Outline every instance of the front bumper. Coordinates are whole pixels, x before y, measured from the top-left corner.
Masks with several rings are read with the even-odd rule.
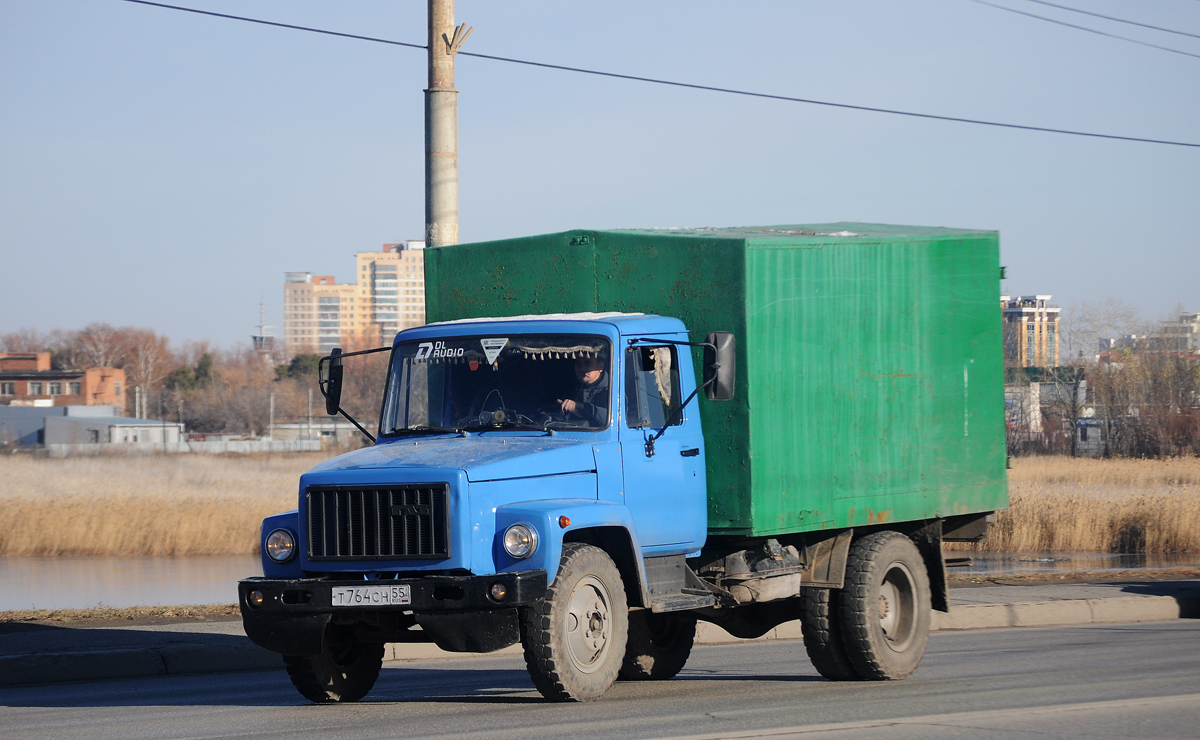
[[[426,622],[422,617],[439,617],[448,622],[458,615],[474,615],[486,623],[489,614],[515,614],[515,609],[533,603],[544,596],[547,586],[546,570],[538,570],[477,576],[434,576],[366,581],[356,580],[249,578],[239,582],[239,603],[247,635],[256,643],[272,651],[287,655],[309,655],[321,652],[322,638],[326,627],[335,617],[338,622],[379,622],[380,618],[411,614],[409,621]],[[374,605],[334,606],[332,593],[336,587],[409,586],[410,603],[403,605]],[[503,599],[493,599],[492,590],[498,583],[506,592]],[[412,639],[417,636],[406,632],[388,639]],[[255,590],[263,596],[260,604],[248,598]]]

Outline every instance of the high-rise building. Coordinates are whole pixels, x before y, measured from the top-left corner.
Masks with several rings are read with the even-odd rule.
[[[389,344],[399,330],[424,324],[423,240],[404,243],[384,244],[381,251],[356,253],[356,282],[339,284],[330,276],[301,272],[286,272],[284,286],[284,350],[289,357],[302,353],[327,353],[334,347],[361,349]]]
[[[1048,305],[1051,295],[1032,295],[1019,297],[1000,296],[1003,319],[1004,350],[1007,363],[1020,367],[1057,367],[1059,363],[1059,327],[1060,307]]]
[[[1160,321],[1157,335],[1162,349],[1169,352],[1184,353],[1200,353],[1200,313],[1181,312],[1177,321]]]

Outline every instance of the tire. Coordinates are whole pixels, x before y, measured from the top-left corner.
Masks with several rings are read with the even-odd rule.
[[[355,643],[350,636],[340,636],[334,639],[327,633],[325,646],[321,654],[304,656],[282,656],[291,680],[301,695],[313,702],[320,703],[352,702],[360,700],[371,690],[380,672],[384,650],[383,643]]]
[[[872,680],[904,679],[916,670],[927,648],[930,622],[930,587],[925,564],[912,539],[896,532],[884,531],[872,534],[857,541],[852,545],[847,564],[844,587],[840,596],[840,621],[846,656],[861,678]]]
[[[629,681],[662,680],[670,679],[679,673],[687,662],[694,642],[697,621],[694,615],[679,612],[656,614],[647,609],[630,613],[627,646],[619,677]]]
[[[603,695],[616,679],[626,650],[628,623],[627,601],[621,576],[609,556],[594,546],[575,543],[564,544],[558,574],[542,599],[522,610],[521,635],[527,668],[535,686],[544,697],[552,701],[592,701]]]
[[[821,676],[834,681],[860,681],[861,677],[847,657],[841,630],[839,611],[839,597],[826,588],[807,588],[802,591],[801,604],[801,622],[804,646],[813,665]]]

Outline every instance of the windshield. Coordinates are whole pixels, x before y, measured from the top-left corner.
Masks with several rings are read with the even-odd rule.
[[[610,342],[601,336],[562,334],[460,337],[399,343],[393,352],[380,430],[383,436],[411,433],[484,430],[501,428],[603,430],[609,425],[611,360]]]

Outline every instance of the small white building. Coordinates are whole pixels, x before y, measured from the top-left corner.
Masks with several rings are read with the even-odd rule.
[[[325,447],[344,447],[358,444],[365,439],[360,431],[348,421],[326,417],[314,418],[311,422],[305,421],[280,423],[276,422],[273,427],[272,439],[280,441],[321,440]],[[364,423],[364,427],[374,434],[373,424]]]
[[[1007,385],[1004,390],[1006,415],[1006,423],[1010,433],[1023,434],[1042,434],[1041,391],[1041,384],[1037,382],[1032,382],[1024,385]]]
[[[109,416],[98,417],[54,416],[44,419],[44,441],[45,445],[58,444],[164,444],[171,446],[177,445],[183,439],[183,427],[181,423],[156,420]]]

